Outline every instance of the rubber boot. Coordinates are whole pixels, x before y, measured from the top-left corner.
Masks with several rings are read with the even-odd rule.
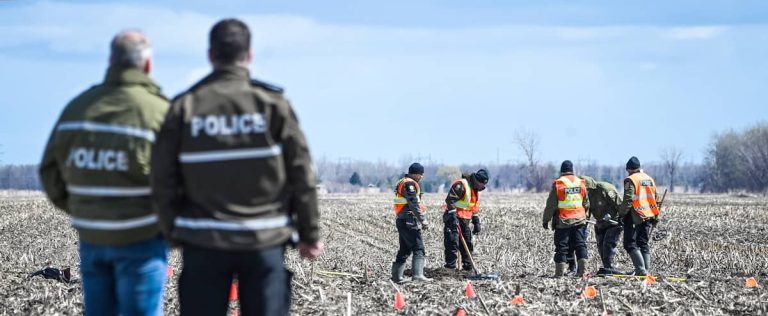
[[[576,273],[577,271],[577,264],[576,260],[574,256],[569,255],[566,259],[568,266],[567,275],[572,275]]]
[[[579,277],[583,277],[586,271],[587,262],[587,258],[577,259],[577,267],[576,276]]]
[[[650,274],[651,265],[651,261],[650,254],[648,253],[643,253],[643,257],[644,265],[646,272],[646,273]]]
[[[414,256],[412,260],[412,266],[413,270],[412,279],[414,281],[431,281],[431,279],[426,277],[424,274],[425,259],[424,257],[420,257]]]
[[[392,281],[399,284],[404,282],[404,278],[403,277],[405,269],[405,263],[403,263],[393,262],[391,272],[392,275],[391,278]]]
[[[634,275],[643,276],[647,274],[644,263],[644,259],[640,250],[635,250],[631,252],[630,251],[629,255],[635,269],[634,271]]]
[[[555,277],[562,277],[567,267],[567,263],[556,263],[555,270]]]

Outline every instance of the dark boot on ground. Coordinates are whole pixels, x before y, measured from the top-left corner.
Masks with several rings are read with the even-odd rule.
[[[634,275],[643,276],[645,276],[647,273],[645,268],[644,259],[640,250],[635,250],[631,252],[630,251],[629,255],[632,262],[634,266]]]
[[[643,253],[643,257],[644,265],[646,272],[646,273],[650,274],[651,268],[651,258],[649,253]]]
[[[403,263],[393,262],[391,271],[392,277],[391,275],[391,280],[396,283],[402,283],[405,281],[403,277],[405,269],[405,263]]]
[[[431,281],[431,279],[426,277],[424,274],[425,258],[423,257],[418,257],[414,256],[412,260],[412,267],[413,271],[412,278],[413,281]]]
[[[567,267],[567,263],[556,263],[555,270],[555,277],[562,277]]]
[[[587,258],[577,259],[577,267],[576,276],[579,277],[583,277],[586,271],[587,262]]]
[[[573,255],[569,255],[566,259],[568,265],[568,269],[566,275],[572,275],[576,273],[577,271],[577,265],[575,257]]]

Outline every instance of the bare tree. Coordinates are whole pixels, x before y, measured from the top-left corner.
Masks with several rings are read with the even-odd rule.
[[[527,172],[526,181],[526,187],[530,190],[532,189],[539,192],[546,190],[545,184],[546,180],[545,171],[540,166],[539,148],[540,144],[540,139],[539,135],[532,131],[526,130],[517,130],[513,136],[513,141],[523,153],[527,163],[525,167]]]
[[[665,172],[668,177],[669,181],[669,191],[674,193],[674,184],[675,176],[679,167],[682,157],[683,153],[681,149],[677,147],[668,147],[663,149],[661,153],[661,158]]]

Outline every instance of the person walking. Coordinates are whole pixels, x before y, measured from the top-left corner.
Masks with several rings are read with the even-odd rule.
[[[626,168],[628,175],[624,180],[624,190],[623,199],[618,216],[623,219],[624,231],[623,245],[633,263],[635,275],[643,276],[651,272],[651,260],[649,242],[651,227],[656,225],[660,214],[655,183],[654,179],[642,170],[639,159],[634,156],[627,161]]]
[[[561,165],[559,178],[555,180],[547,200],[543,216],[543,228],[549,230],[551,221],[555,230],[554,238],[555,250],[554,259],[555,265],[555,277],[563,276],[567,266],[566,259],[571,243],[575,249],[575,253],[577,260],[577,276],[584,276],[588,255],[585,238],[583,231],[586,224],[586,211],[589,207],[589,200],[586,189],[585,181],[575,175],[572,162],[566,159]]]

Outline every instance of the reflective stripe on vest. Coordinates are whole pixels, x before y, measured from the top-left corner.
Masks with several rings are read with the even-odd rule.
[[[93,186],[69,185],[66,188],[68,192],[75,195],[88,196],[111,197],[132,197],[149,196],[151,193],[151,187],[129,187],[107,186]]]
[[[142,227],[157,223],[158,219],[154,213],[146,216],[129,219],[115,220],[98,220],[79,218],[72,217],[71,224],[74,228],[98,230],[124,230]]]
[[[223,150],[188,152],[183,152],[179,154],[179,161],[186,164],[193,163],[200,163],[226,161],[233,160],[248,159],[265,158],[278,156],[282,153],[280,145],[274,145],[270,147],[267,147]]]
[[[632,202],[633,208],[640,217],[644,219],[656,216],[658,216],[660,212],[658,208],[655,196],[656,189],[654,180],[642,171],[631,174],[628,178],[632,181],[635,188],[635,194],[633,195]]]
[[[555,185],[557,193],[559,216],[561,220],[577,219],[587,216],[583,206],[583,202],[586,195],[586,189],[585,182],[576,176],[570,175],[562,176],[555,181]]]
[[[288,216],[280,216],[280,217],[239,220],[221,220],[209,218],[199,218],[177,217],[174,222],[176,227],[197,230],[213,230],[236,231],[253,231],[271,229],[285,227],[289,225],[291,221]]]
[[[471,216],[479,211],[479,198],[477,194],[470,186],[466,179],[461,179],[454,181],[451,185],[452,189],[457,183],[461,183],[464,189],[464,196],[458,201],[454,202],[454,206],[457,210],[457,217],[467,219],[471,218]]]
[[[68,121],[68,122],[60,122],[56,129],[57,132],[64,131],[82,130],[92,132],[98,132],[111,133],[129,136],[146,139],[150,142],[155,142],[155,134],[152,130],[139,128],[131,126],[115,124],[110,124],[86,121]]]
[[[395,214],[399,215],[403,208],[408,204],[408,200],[404,196],[402,193],[402,189],[404,188],[405,183],[410,182],[414,182],[416,187],[416,196],[419,203],[421,202],[420,197],[421,193],[419,184],[413,179],[407,177],[403,177],[398,183],[395,190],[395,196],[393,200]]]

